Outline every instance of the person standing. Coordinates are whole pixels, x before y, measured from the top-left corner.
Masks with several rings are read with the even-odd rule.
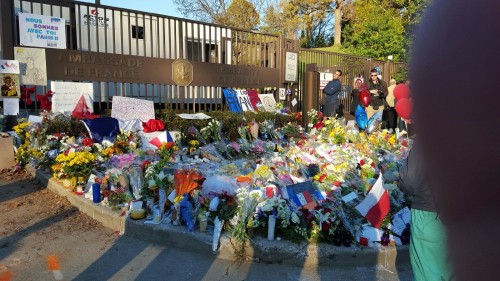
[[[411,206],[410,251],[410,259],[413,271],[415,281],[442,280],[451,280],[452,278],[446,244],[446,235],[445,228],[437,211],[437,207],[434,200],[427,174],[425,171],[426,167],[423,157],[423,152],[416,140],[412,147],[406,161],[399,169],[400,177],[398,186],[406,195],[410,196],[412,202]]]
[[[378,73],[376,69],[372,69],[370,72],[370,77],[368,85],[368,89],[370,93],[371,97],[369,106],[366,109],[367,117],[370,118],[374,114],[379,111],[383,111],[384,107],[385,99],[388,94],[388,90],[387,83],[382,80],[378,77]]]
[[[395,88],[397,83],[395,79],[391,79],[389,83],[390,84],[388,88],[388,94],[386,98],[387,103],[389,107],[394,108],[395,106],[394,88]]]
[[[324,104],[324,117],[331,117],[335,116],[340,104],[339,97],[341,90],[341,83],[340,78],[342,75],[342,70],[336,70],[333,76],[333,80],[329,81],[322,91],[325,95]]]
[[[359,92],[360,88],[363,83],[361,79],[359,78],[357,79],[356,79],[354,83],[353,90],[351,91],[351,95],[352,101],[350,109],[350,114],[354,116],[355,115],[355,111],[357,107],[360,103],[359,96]]]

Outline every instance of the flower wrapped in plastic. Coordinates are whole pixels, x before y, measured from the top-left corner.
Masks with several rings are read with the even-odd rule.
[[[215,119],[212,119],[208,124],[207,126],[201,129],[201,134],[205,140],[212,142],[216,142],[222,140],[221,136],[222,124],[221,122]]]
[[[189,193],[200,186],[201,183],[204,178],[197,170],[193,169],[179,169],[174,172],[174,187],[177,197],[182,196],[187,193]]]
[[[244,249],[245,243],[249,237],[248,229],[252,227],[253,223],[253,215],[260,200],[262,195],[260,191],[249,191],[245,188],[239,188],[237,194],[237,198],[239,207],[237,215],[238,217],[238,222],[234,226],[231,231],[232,237],[233,237],[242,244],[242,249]]]

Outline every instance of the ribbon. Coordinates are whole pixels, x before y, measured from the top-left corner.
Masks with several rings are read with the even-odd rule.
[[[51,103],[49,100],[49,98],[53,96],[52,95],[53,92],[49,90],[48,92],[47,92],[43,95],[36,95],[36,100],[41,102],[40,109],[41,110],[45,110],[50,111],[51,109]]]
[[[36,91],[36,86],[34,86],[29,88],[25,86],[21,86],[21,101],[24,101],[27,105],[31,105],[32,103],[31,95]]]

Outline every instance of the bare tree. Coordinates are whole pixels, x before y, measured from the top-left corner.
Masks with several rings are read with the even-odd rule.
[[[176,5],[178,11],[185,17],[191,19],[207,22],[220,24],[224,24],[222,21],[227,18],[227,11],[232,1],[230,0],[174,0],[174,4]],[[251,2],[259,14],[263,14],[263,13],[269,5],[273,5],[277,0],[249,0],[250,4]]]

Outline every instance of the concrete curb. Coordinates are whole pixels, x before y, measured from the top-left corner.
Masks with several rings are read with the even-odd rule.
[[[121,216],[121,212],[114,212],[109,208],[96,204],[82,196],[76,195],[63,187],[62,183],[52,178],[46,173],[42,171],[36,171],[36,178],[50,190],[68,199],[71,204],[94,219],[100,222],[106,227],[125,235],[156,244],[175,247],[227,260],[243,260],[273,264],[283,264],[301,266],[324,266],[357,267],[380,266],[389,270],[395,269],[396,265],[409,263],[409,252],[407,246],[393,246],[374,248],[358,247],[354,246],[348,247],[338,247],[328,244],[317,244],[304,242],[297,244],[284,240],[269,241],[262,237],[256,237],[247,245],[244,257],[236,258],[234,246],[228,233],[223,231],[220,238],[220,245],[217,252],[212,252],[212,245],[213,227],[208,227],[207,232],[203,233],[197,231],[189,232],[185,226],[175,226],[171,224],[145,224],[145,220],[134,220]]]
[[[244,260],[272,264],[283,264],[301,266],[307,264],[317,266],[360,267],[369,266],[380,266],[394,270],[397,264],[404,264],[409,262],[408,246],[397,247],[393,246],[373,248],[350,246],[352,247],[339,247],[329,244],[302,243],[298,244],[285,240],[277,240],[269,241],[262,237],[254,237],[247,247]],[[232,260],[237,260],[231,238],[224,230],[220,238],[220,246],[217,252],[211,252],[212,244],[213,228],[208,228],[206,233],[194,232],[189,232],[185,226],[176,226],[169,224],[162,224],[158,225],[144,224],[144,220],[136,220],[127,219],[125,235],[157,244],[182,248],[208,255],[216,255],[219,259]]]
[[[50,190],[58,195],[66,197],[72,205],[95,220],[101,222],[106,227],[123,235],[125,228],[125,216],[122,216],[120,212],[113,211],[108,207],[101,206],[100,204],[93,203],[93,201],[86,199],[82,195],[77,195],[65,188],[62,183],[42,171],[38,170],[36,173],[36,178]]]

